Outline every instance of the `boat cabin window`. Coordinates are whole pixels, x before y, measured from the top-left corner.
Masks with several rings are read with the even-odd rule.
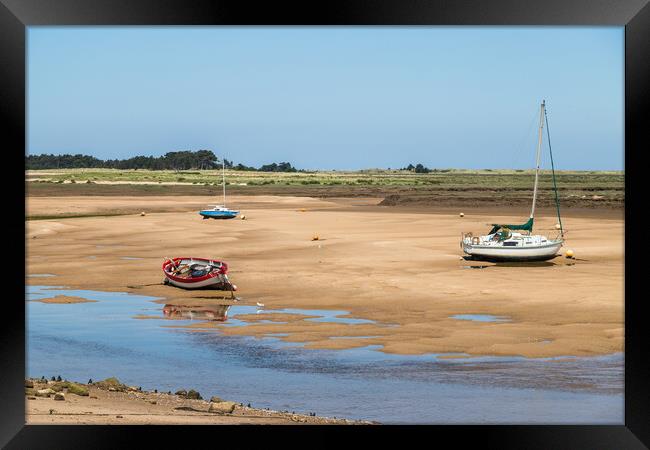
[[[503,243],[503,246],[517,246],[518,244],[518,242],[514,241],[507,241]]]

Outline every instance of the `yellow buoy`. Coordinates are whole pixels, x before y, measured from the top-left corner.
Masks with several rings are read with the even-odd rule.
[[[565,254],[566,258],[570,258],[569,259],[573,258],[574,254],[573,250],[569,249],[565,251]]]

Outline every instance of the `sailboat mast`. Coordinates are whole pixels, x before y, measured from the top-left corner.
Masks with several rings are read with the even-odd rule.
[[[538,182],[540,163],[540,157],[542,144],[543,128],[544,121],[545,101],[543,100],[541,105],[540,114],[540,120],[538,138],[538,143],[536,155],[536,166],[533,196],[532,207],[530,216],[531,220],[534,216],[538,186]]]
[[[222,158],[222,178],[223,198],[223,203],[224,209],[226,206],[226,201],[225,182],[225,160],[226,159]]]

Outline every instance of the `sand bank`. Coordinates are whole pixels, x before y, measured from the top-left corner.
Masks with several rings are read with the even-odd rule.
[[[89,302],[95,302],[95,300],[92,300],[74,296],[60,295],[56,295],[58,296],[47,298],[36,300],[43,303],[64,304],[84,303]]]
[[[356,421],[299,414],[289,411],[275,411],[256,408],[238,403],[221,401],[216,403],[205,400],[189,399],[179,395],[150,391],[144,391],[132,388],[123,391],[109,390],[96,384],[78,384],[87,390],[88,396],[76,395],[63,388],[64,400],[55,400],[54,394],[49,396],[33,395],[39,390],[56,387],[57,383],[33,379],[26,382],[34,387],[26,390],[26,422],[30,425],[63,424],[90,425],[123,424],[135,425],[156,424],[197,424],[259,424],[272,425],[303,424],[322,425],[371,424],[366,421]],[[211,403],[220,406],[211,410]],[[232,408],[232,412],[224,412]]]

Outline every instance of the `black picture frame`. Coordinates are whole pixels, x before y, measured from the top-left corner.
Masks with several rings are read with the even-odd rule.
[[[26,27],[34,25],[572,25],[587,26],[610,25],[625,26],[625,232],[627,236],[640,236],[642,220],[633,220],[632,211],[643,196],[637,191],[644,167],[639,159],[648,147],[643,117],[649,117],[648,97],[650,80],[650,7],[647,0],[550,0],[436,1],[414,0],[341,0],[312,3],[295,1],[250,3],[246,1],[216,0],[0,0],[0,123],[4,124],[3,153],[12,166],[2,183],[11,195],[4,197],[11,207],[4,219],[5,236],[9,240],[24,233],[25,197],[14,187],[26,182],[17,169],[24,162],[25,128]],[[618,426],[429,426],[416,428],[426,444],[445,442],[447,437],[456,445],[472,441],[488,447],[509,448],[643,448],[650,443],[650,405],[648,352],[644,346],[649,340],[642,310],[643,276],[635,276],[632,262],[641,257],[641,249],[625,240],[625,424]],[[214,427],[26,426],[24,413],[25,335],[24,282],[21,286],[19,274],[13,273],[4,299],[5,319],[1,327],[2,368],[0,372],[0,445],[10,448],[115,448],[130,444],[139,436],[152,445],[156,441],[169,444],[174,437],[185,439],[192,446],[198,437],[216,443],[234,433],[246,438],[245,446],[279,431],[282,427],[256,428],[255,433],[247,426],[221,427],[215,435]],[[320,444],[338,444],[350,436],[383,438],[387,432],[404,431],[404,427],[351,427],[328,433],[321,427],[291,427],[292,441],[309,444],[316,433]],[[18,245],[10,256],[12,261],[25,257],[25,247]]]

